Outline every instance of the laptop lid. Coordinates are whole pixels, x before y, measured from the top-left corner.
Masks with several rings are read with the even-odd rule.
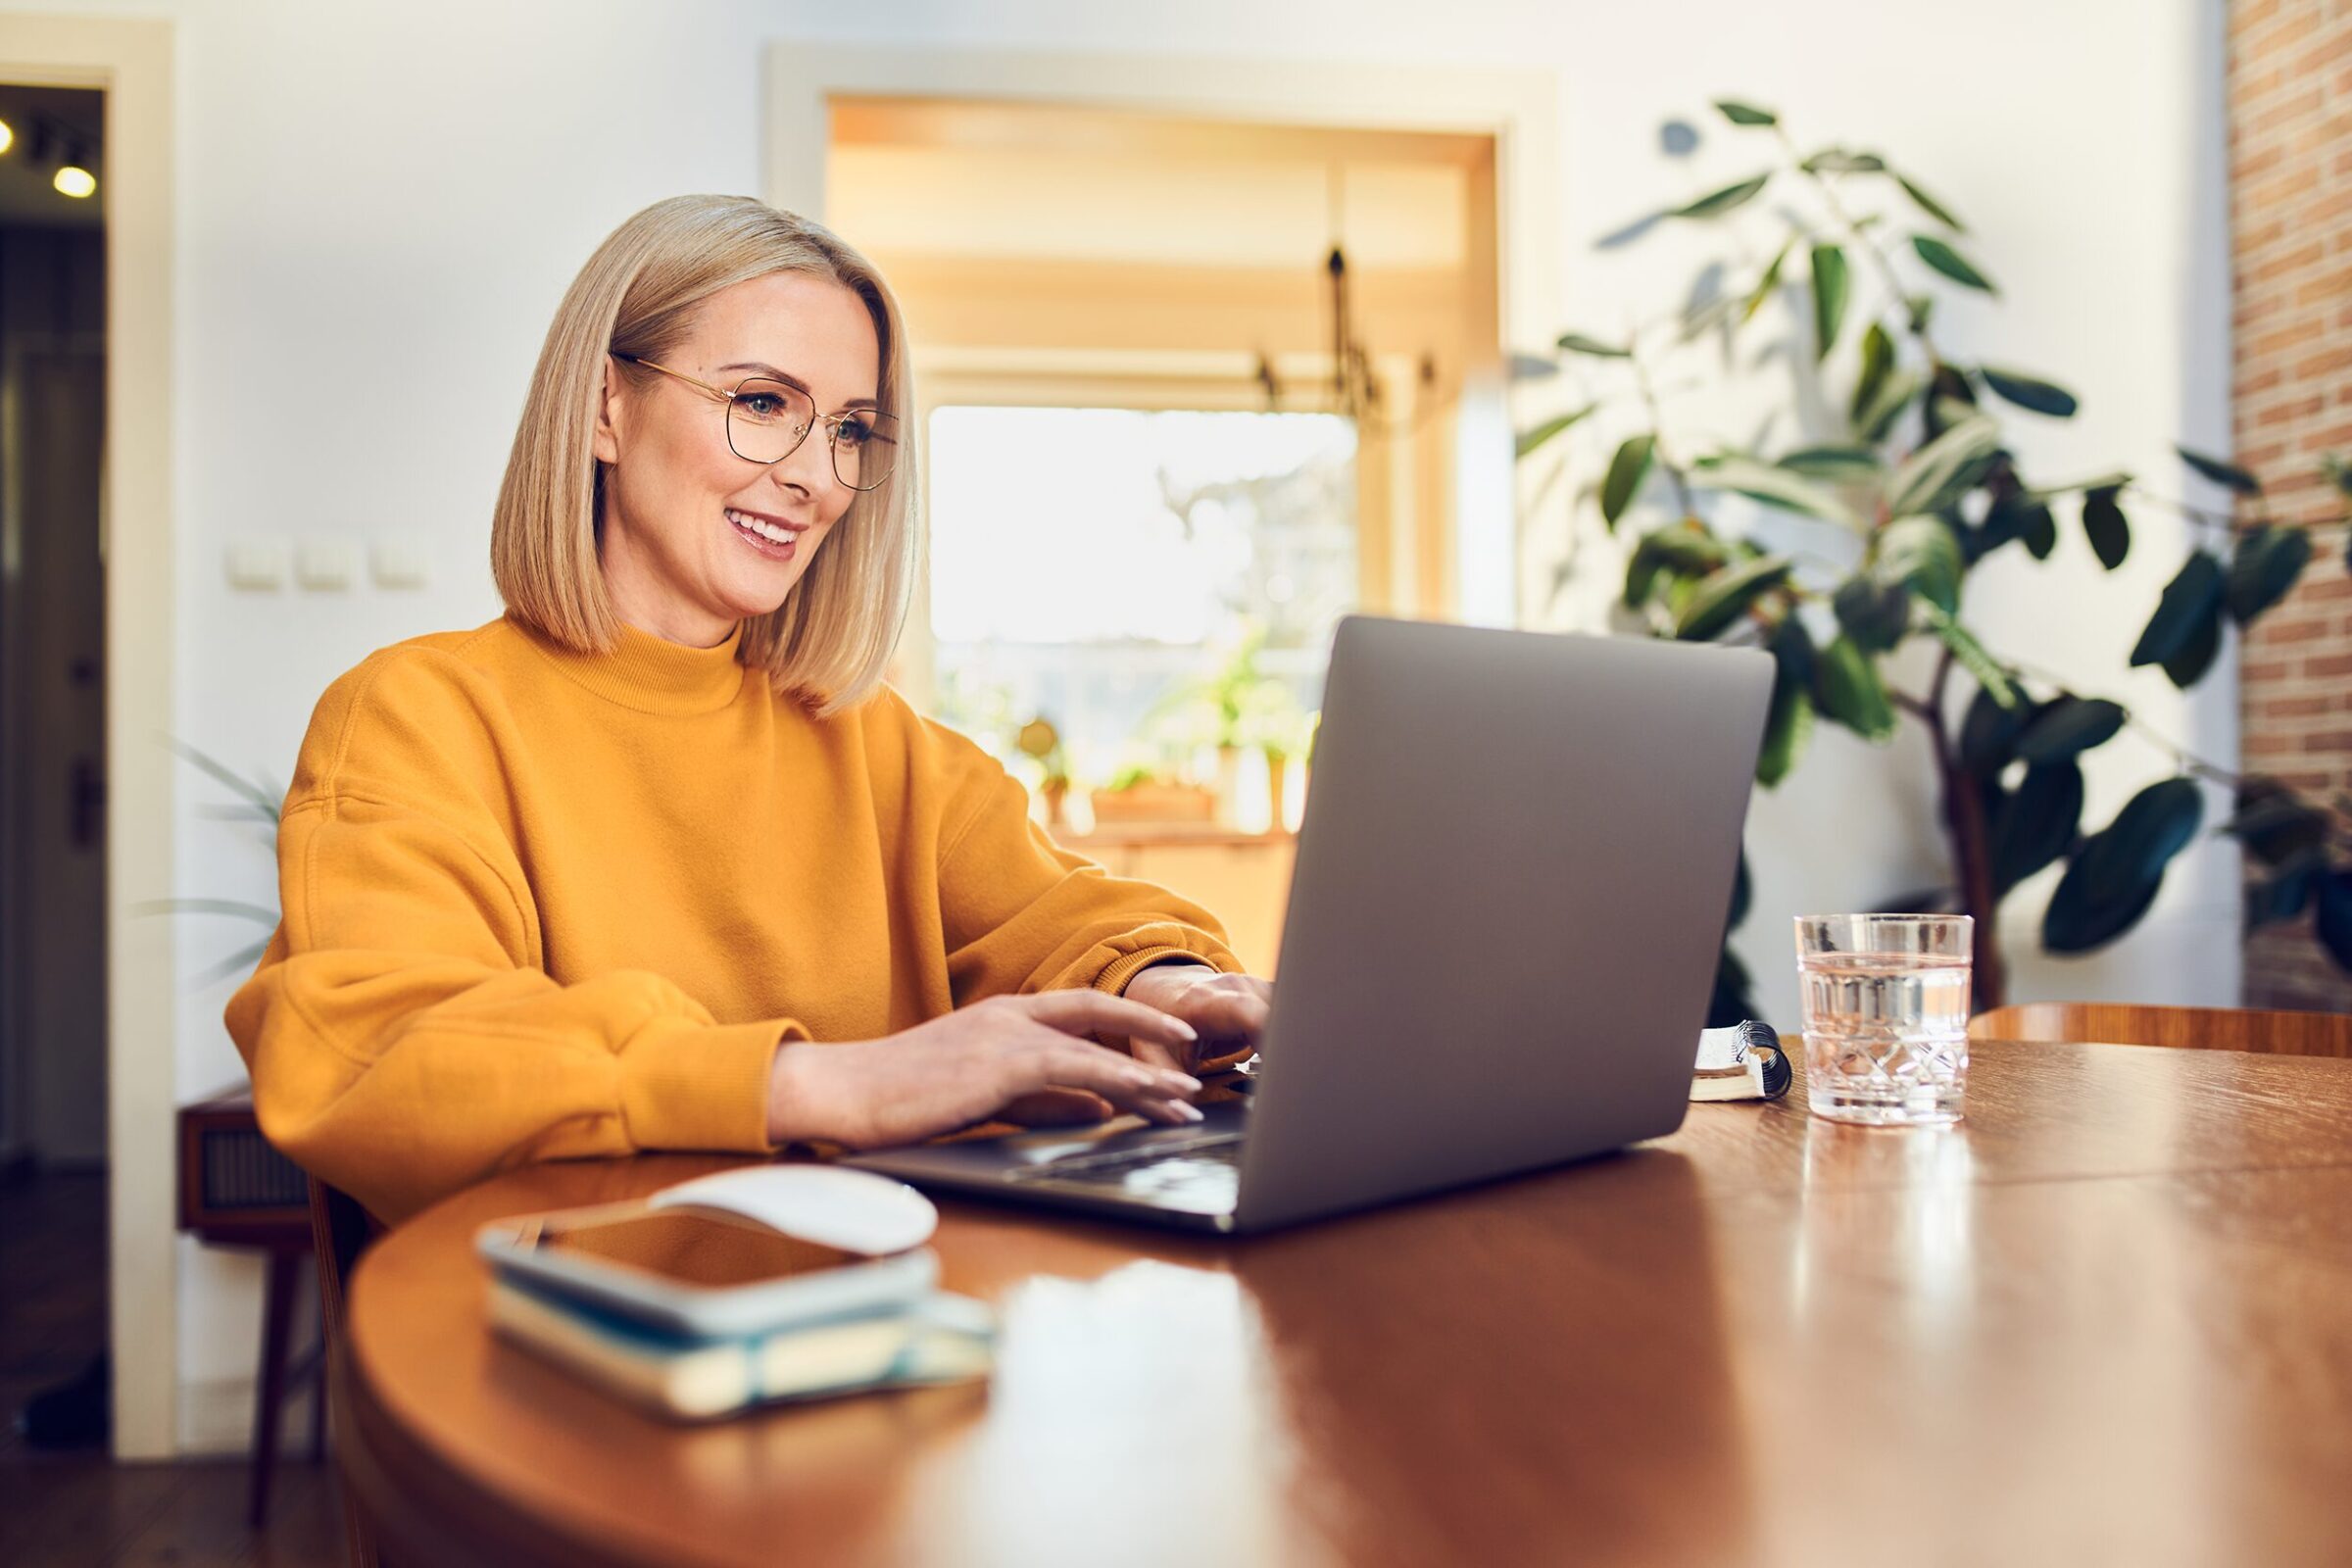
[[[1744,815],[1775,666],[1754,650],[1348,616],[1337,630],[1278,966],[1277,992],[1241,1173],[1237,1228],[1257,1229],[1579,1157],[1678,1128],[1733,891]]]

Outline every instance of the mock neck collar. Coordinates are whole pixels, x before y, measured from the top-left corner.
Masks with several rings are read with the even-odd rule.
[[[655,713],[689,714],[714,711],[731,704],[741,691],[747,672],[737,659],[744,627],[739,621],[724,642],[707,649],[674,643],[623,622],[612,647],[602,653],[578,654],[533,632],[531,640],[579,685],[623,707]]]

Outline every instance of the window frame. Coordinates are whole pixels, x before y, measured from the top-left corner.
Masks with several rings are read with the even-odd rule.
[[[925,533],[935,524],[929,440],[932,413],[943,406],[1111,408],[1141,411],[1268,412],[1252,357],[1222,352],[1138,354],[1057,350],[964,349],[940,347],[914,354],[914,428]],[[1450,448],[1454,431],[1442,403],[1420,417],[1416,368],[1408,355],[1376,356],[1371,370],[1398,429],[1389,436],[1358,430],[1355,481],[1359,609],[1370,613],[1448,617],[1452,613]],[[937,692],[937,647],[931,620],[931,551],[926,547],[919,565],[915,600],[893,665],[893,681],[919,710],[931,711]],[[1277,356],[1273,366],[1280,385],[1300,389],[1329,383],[1332,363],[1328,355]],[[1279,412],[1329,413],[1307,397],[1287,397]]]

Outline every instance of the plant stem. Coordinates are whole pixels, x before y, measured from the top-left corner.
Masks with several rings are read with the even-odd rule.
[[[1791,160],[1791,167],[1813,183],[1831,213],[1842,226],[1849,241],[1870,255],[1894,304],[1903,308],[1901,313],[1905,330],[1917,342],[1933,366],[1943,364],[1925,325],[1918,322],[1907,307],[1908,297],[1889,258],[1843,208],[1829,177],[1819,172],[1805,170],[1794,142],[1783,124],[1776,123],[1775,129]]]
[[[1645,367],[1637,346],[1631,346],[1628,357],[1636,377],[1639,393],[1648,416],[1650,427],[1654,434],[1653,456],[1657,464],[1666,473],[1674,490],[1678,506],[1685,516],[1693,514],[1693,503],[1684,467],[1675,462],[1665,450],[1662,414]]]
[[[1928,729],[1940,784],[1945,824],[1958,880],[1963,910],[1973,918],[1973,1006],[1981,1011],[2005,1004],[2006,973],[1997,925],[1997,896],[1990,863],[1989,835],[1980,792],[1959,760],[1945,715],[1945,701],[1954,656],[1948,647],[1942,653],[1926,699],[1900,698],[1901,706],[1921,718]]]

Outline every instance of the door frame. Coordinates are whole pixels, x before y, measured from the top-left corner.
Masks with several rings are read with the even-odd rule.
[[[104,93],[107,357],[105,456],[101,478],[101,551],[106,572],[106,842],[110,1329],[114,1383],[113,1443],[117,1459],[168,1459],[176,1451],[177,1287],[175,1220],[176,985],[172,922],[135,916],[137,906],[170,897],[173,880],[174,778],[156,740],[172,729],[173,575],[172,512],[173,350],[170,278],[173,239],[173,30],[168,20],[12,15],[0,34],[0,81],[98,89]]]

